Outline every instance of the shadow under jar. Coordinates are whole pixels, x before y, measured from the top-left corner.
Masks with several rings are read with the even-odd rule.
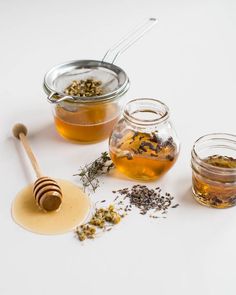
[[[118,120],[122,108],[124,95],[129,90],[129,80],[126,74],[122,69],[115,65],[110,63],[93,60],[77,60],[58,65],[54,67],[45,75],[44,82],[44,88],[50,103],[52,103],[55,126],[59,134],[63,137],[70,140],[86,143],[93,142],[97,142],[108,138],[114,125]],[[78,95],[73,89],[73,83],[86,83],[88,91],[82,94],[82,90]],[[98,95],[91,95],[94,80],[98,84],[101,91]],[[81,84],[77,84],[77,90],[82,89]]]
[[[207,206],[218,208],[224,208],[231,207],[236,205],[236,136],[234,135],[222,133],[215,133],[206,135],[198,139],[194,144],[191,155],[192,177],[192,187],[194,198],[200,203]]]
[[[145,181],[157,179],[167,172],[174,164],[179,153],[179,142],[175,131],[169,119],[169,110],[167,106],[157,99],[145,98],[138,98],[127,103],[124,110],[123,116],[115,126],[109,140],[109,148],[111,158],[117,169],[128,177]]]

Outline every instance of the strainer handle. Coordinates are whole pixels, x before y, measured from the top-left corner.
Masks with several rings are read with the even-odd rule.
[[[112,46],[105,54],[102,60],[102,62],[108,61],[108,60],[112,53],[114,57],[112,58],[111,63],[113,64],[120,54],[121,54],[125,51],[137,41],[147,32],[157,23],[157,19],[155,18],[149,18],[142,23],[136,27],[125,36]]]
[[[59,97],[61,96],[56,92],[51,92],[48,96],[47,98],[50,103],[59,103],[65,100],[71,99],[69,100],[73,100],[75,99],[71,96],[69,96],[67,95]],[[59,98],[55,98],[56,95]]]

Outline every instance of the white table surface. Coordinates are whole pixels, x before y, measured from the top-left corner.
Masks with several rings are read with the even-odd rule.
[[[0,295],[27,294],[104,294],[179,294],[236,295],[236,208],[220,210],[203,207],[193,200],[190,189],[191,183],[190,153],[193,142],[201,135],[213,132],[235,133],[236,53],[235,31],[236,27],[236,2],[232,0],[193,1],[149,0],[114,1],[110,0],[88,1],[59,1],[1,0],[0,5],[0,37],[1,41],[0,56],[0,160],[1,185],[0,210]],[[16,122],[24,122],[30,130],[30,142],[44,170],[49,175],[70,180],[79,185],[78,179],[72,176],[80,166],[96,158],[102,151],[107,150],[107,141],[97,144],[85,145],[73,144],[62,139],[55,131],[50,106],[47,102],[42,86],[44,74],[55,64],[74,59],[100,59],[109,47],[139,22],[148,17],[158,17],[159,24],[118,59],[117,63],[128,73],[132,84],[128,97],[154,97],[162,100],[171,108],[171,115],[182,145],[180,157],[173,169],[156,184],[174,195],[180,206],[169,211],[167,219],[151,220],[138,214],[130,215],[113,231],[83,245],[75,239],[73,233],[54,236],[37,235],[23,229],[14,223],[10,213],[11,203],[18,191],[35,178],[21,145],[11,136],[12,125]],[[130,180],[107,177],[92,200],[113,199],[111,190],[133,185]]]

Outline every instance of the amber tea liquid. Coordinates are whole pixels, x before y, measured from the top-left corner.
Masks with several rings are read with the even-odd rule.
[[[193,171],[192,181],[193,185],[193,191],[195,199],[200,203],[211,207],[220,208],[224,208],[231,207],[236,205],[236,177],[231,176],[222,174],[221,176],[217,176],[217,180],[213,173],[204,171],[204,173],[201,173],[201,170],[197,172]],[[236,168],[236,159],[230,157],[216,155],[208,157],[203,161],[215,167],[230,168]]]
[[[119,116],[118,107],[111,105],[107,105],[103,104],[105,105],[84,106],[74,111],[67,110],[67,109],[60,106],[57,106],[55,110],[54,119],[56,128],[60,135],[68,139],[81,142],[94,142],[106,139],[110,134],[114,125],[117,121]]]
[[[177,156],[175,145],[170,137],[167,141],[160,141],[151,134],[130,131],[122,137],[118,139],[119,144],[115,143],[118,148],[114,148],[111,144],[110,146],[110,155],[113,162],[118,170],[123,173],[129,177],[140,180],[152,180],[160,178],[164,174],[173,166],[176,160]]]

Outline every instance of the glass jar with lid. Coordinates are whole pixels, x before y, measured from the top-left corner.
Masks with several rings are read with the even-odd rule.
[[[77,60],[55,66],[50,71],[46,73],[44,80],[44,88],[50,103],[52,103],[55,126],[59,134],[65,138],[74,141],[87,143],[100,141],[108,138],[114,125],[118,120],[123,104],[124,97],[129,88],[129,79],[125,72],[119,67],[113,64],[104,61],[88,60]],[[85,84],[89,92],[93,86],[99,85],[100,95],[88,93],[88,95],[81,92],[79,95],[72,91],[68,93],[68,89],[75,84],[78,90]]]
[[[159,100],[150,98],[140,98],[132,100],[126,104],[122,117],[115,126],[109,140],[109,145],[110,155],[117,169],[128,177],[141,180],[152,180],[157,179],[167,172],[174,164],[178,156],[180,145],[174,128],[169,118],[169,110],[167,106]]]
[[[209,207],[222,208],[231,207],[236,205],[236,136],[231,134],[221,133],[214,133],[212,134],[208,134],[203,136],[196,141],[193,146],[191,155],[192,177],[192,187],[194,198],[200,203]]]

